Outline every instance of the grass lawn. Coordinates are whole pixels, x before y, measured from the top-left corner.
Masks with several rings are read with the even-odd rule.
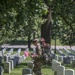
[[[58,46],[62,46],[62,45],[59,39],[56,39],[56,45]],[[51,45],[55,45],[55,40],[51,40]]]
[[[42,69],[42,73],[45,75],[54,75],[54,71],[52,71],[51,66],[43,66]]]

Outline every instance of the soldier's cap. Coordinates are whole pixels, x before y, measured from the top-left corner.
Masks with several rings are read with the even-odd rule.
[[[41,38],[41,42],[45,42],[45,39],[43,38]]]
[[[38,39],[34,39],[33,42],[38,42]]]

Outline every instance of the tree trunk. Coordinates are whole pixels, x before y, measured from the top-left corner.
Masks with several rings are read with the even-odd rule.
[[[49,10],[48,15],[46,15],[47,17],[47,21],[43,24],[42,23],[41,30],[41,37],[45,39],[46,43],[51,44],[51,24],[52,26],[51,19],[51,8],[49,8]]]

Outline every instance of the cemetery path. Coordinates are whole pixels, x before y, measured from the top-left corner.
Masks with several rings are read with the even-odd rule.
[[[5,45],[1,45],[0,47],[2,48],[6,47],[4,48],[27,48],[29,46],[27,45],[15,45],[3,44]],[[57,47],[55,48],[63,49],[65,47],[68,49],[72,48],[69,46],[56,46]],[[55,47],[53,44],[51,47],[53,50]],[[71,47],[75,49],[75,46],[73,46]],[[32,48],[35,46],[31,45]]]

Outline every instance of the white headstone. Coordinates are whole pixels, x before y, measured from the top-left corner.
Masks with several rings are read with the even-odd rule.
[[[68,69],[66,70],[65,71],[65,75],[75,75],[74,72],[74,70],[72,69]]]
[[[11,63],[9,62],[5,62],[4,65],[4,72],[6,73],[10,73],[11,71]]]
[[[54,67],[54,75],[57,75],[57,67],[61,65],[61,63],[59,62],[55,62]]]
[[[58,61],[64,62],[63,61],[63,56],[58,56]]]
[[[19,65],[22,61],[23,63],[23,59],[24,60],[22,56],[19,56]]]
[[[74,61],[74,56],[69,56],[71,59],[71,63],[73,59]]]
[[[0,75],[3,75],[3,68],[4,67],[0,66]]]
[[[75,59],[73,59],[72,62],[72,67],[75,67]]]
[[[55,62],[59,62],[57,60],[53,60],[52,63],[52,70],[54,70],[54,69],[55,65],[54,67]]]
[[[11,63],[11,69],[14,69],[14,65],[13,60],[8,61]]]
[[[58,66],[57,69],[57,75],[65,75],[65,67],[63,66]]]
[[[55,60],[58,60],[58,55],[56,55],[55,58]]]
[[[55,68],[54,66],[54,71],[58,72],[57,71],[57,67],[61,65],[61,63],[59,62],[57,62],[54,64]]]
[[[27,68],[23,69],[22,70],[22,75],[31,74],[33,73],[32,70],[33,69]]]
[[[27,59],[26,58],[25,55],[22,55],[23,60]]]

